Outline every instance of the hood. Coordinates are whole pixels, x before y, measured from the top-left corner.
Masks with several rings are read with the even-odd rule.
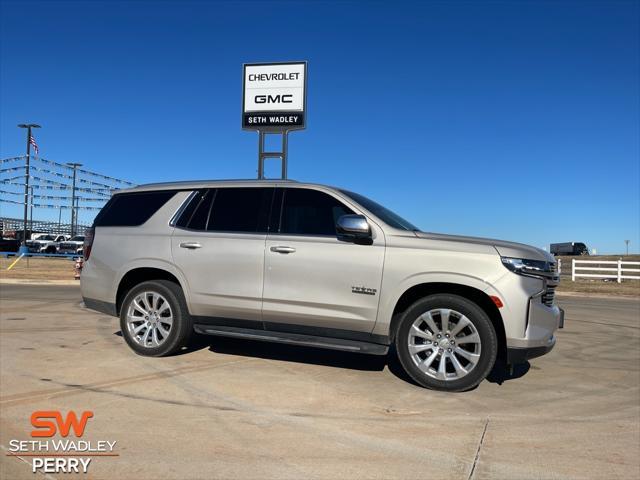
[[[499,255],[504,257],[523,258],[533,260],[537,260],[555,262],[555,258],[550,253],[538,248],[524,244],[494,239],[476,237],[452,235],[415,231],[416,237],[444,241],[469,243],[493,246],[498,251]]]

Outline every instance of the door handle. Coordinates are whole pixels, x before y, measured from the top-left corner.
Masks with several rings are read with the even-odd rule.
[[[273,246],[269,249],[273,252],[285,254],[293,253],[297,250],[295,248],[287,246]]]
[[[196,242],[183,242],[178,245],[182,248],[191,249],[197,249],[202,247],[202,245],[200,243]]]

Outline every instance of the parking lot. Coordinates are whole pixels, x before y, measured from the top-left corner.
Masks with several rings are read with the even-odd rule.
[[[117,441],[115,457],[94,457],[88,478],[186,479],[191,478],[454,478],[458,479],[507,478],[640,478],[640,301],[636,299],[561,297],[559,302],[566,310],[566,325],[553,352],[509,373],[499,368],[475,390],[457,395],[424,390],[407,381],[393,361],[384,358],[221,338],[198,338],[191,350],[173,357],[157,359],[135,356],[119,335],[118,320],[83,309],[78,286],[1,285],[0,330],[0,430],[2,479],[34,478],[28,458],[5,457],[11,439],[30,440],[30,416],[34,410],[94,411],[83,439]]]

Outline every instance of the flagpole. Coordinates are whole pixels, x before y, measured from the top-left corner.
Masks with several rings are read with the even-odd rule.
[[[30,168],[30,156],[31,134],[32,128],[40,128],[40,126],[36,124],[19,124],[18,127],[27,129],[27,147],[26,156],[25,179],[24,207],[23,226],[23,236],[20,251],[23,254],[28,253],[28,249],[26,245],[27,237],[28,206],[29,192]]]

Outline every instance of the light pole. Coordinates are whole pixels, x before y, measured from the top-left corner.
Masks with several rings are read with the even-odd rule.
[[[18,127],[27,129],[27,145],[26,156],[25,179],[24,202],[23,231],[23,236],[20,251],[22,253],[27,253],[28,250],[26,245],[28,213],[29,184],[30,174],[30,157],[31,135],[32,128],[42,128],[37,124],[18,124]]]
[[[30,196],[31,200],[30,205],[30,227],[31,233],[33,230],[33,214],[34,194],[34,187],[30,185],[30,191],[31,195]]]
[[[72,194],[71,211],[71,237],[75,237],[75,225],[77,212],[76,211],[76,199],[75,195],[76,189],[76,175],[78,166],[79,167],[83,165],[80,163],[66,163],[66,165],[73,168]]]
[[[629,253],[629,246],[630,240],[625,240],[626,248],[626,254],[628,257]]]
[[[79,206],[79,197],[76,197],[75,200],[75,213],[74,220],[73,229],[75,233],[79,233],[77,231],[78,222],[77,218]]]

